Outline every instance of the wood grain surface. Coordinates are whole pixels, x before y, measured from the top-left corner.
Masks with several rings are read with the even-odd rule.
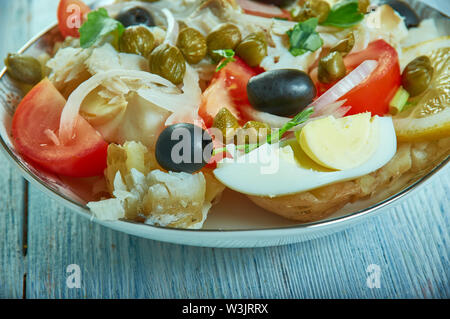
[[[59,205],[26,183],[1,154],[0,159],[0,298],[450,298],[449,223],[450,166],[442,171],[400,206],[383,212],[348,230],[328,237],[288,246],[256,249],[216,249],[179,246],[142,239],[116,232],[94,224]],[[15,51],[34,34],[55,20],[57,0],[2,0],[0,11],[0,61],[9,52]],[[81,288],[68,288],[66,281],[69,275],[66,268],[72,264],[79,265],[81,272]],[[380,268],[380,288],[369,288],[367,284],[368,268],[372,263]],[[444,1],[433,1],[438,5]]]

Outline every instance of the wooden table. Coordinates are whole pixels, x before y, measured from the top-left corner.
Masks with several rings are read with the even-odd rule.
[[[318,297],[337,298],[450,298],[449,231],[450,166],[442,171],[400,206],[373,217],[359,225],[332,236],[289,246],[258,249],[211,249],[180,246],[136,238],[98,226],[55,203],[33,187],[29,186],[3,156],[0,156],[0,297],[17,298],[314,298]],[[57,0],[2,0],[0,11],[0,57],[18,49],[28,39],[55,19]],[[72,264],[79,265],[81,273],[81,288],[68,288],[66,281],[68,276],[67,267]],[[368,288],[367,278],[374,271],[367,267],[373,263],[380,267],[380,288]]]

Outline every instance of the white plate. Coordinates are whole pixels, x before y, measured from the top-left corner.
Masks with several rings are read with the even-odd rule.
[[[133,235],[145,238],[180,244],[210,247],[259,247],[280,245],[298,242],[320,237],[342,230],[362,220],[366,217],[380,212],[386,208],[398,203],[401,198],[410,193],[449,162],[449,157],[423,176],[404,176],[404,182],[402,188],[388,190],[374,198],[348,205],[327,219],[315,223],[301,224],[281,218],[258,207],[244,196],[229,190],[225,191],[221,202],[211,210],[203,230],[180,230],[157,227],[125,221],[109,222],[103,222],[92,218],[85,204],[88,199],[83,193],[83,183],[71,183],[70,188],[66,179],[62,180],[56,176],[38,171],[28,164],[14,150],[9,132],[14,108],[20,100],[22,95],[20,91],[8,77],[3,70],[0,74],[0,109],[0,139],[1,149],[27,180],[60,203],[72,209],[79,214],[107,227]],[[37,36],[19,51],[36,56],[45,51],[50,49],[51,45],[59,33],[56,27],[52,26]],[[418,12],[425,17],[441,17],[438,12],[415,1],[410,1]]]

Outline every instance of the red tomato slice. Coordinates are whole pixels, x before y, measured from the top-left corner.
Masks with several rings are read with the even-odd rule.
[[[59,29],[61,33],[64,37],[71,36],[76,38],[80,38],[79,29],[83,23],[87,19],[87,15],[91,10],[86,4],[79,0],[61,0],[59,4],[57,13],[58,17],[58,23]]]
[[[214,78],[208,88],[203,92],[201,104],[199,110],[199,114],[203,119],[207,128],[211,127],[213,123],[214,118],[220,110],[225,106],[235,117],[239,118],[239,113],[236,108],[227,89],[224,74],[220,74],[222,75],[218,78]]]
[[[48,79],[44,79],[31,90],[20,103],[13,117],[12,130],[15,145],[18,151],[27,158],[53,173],[75,177],[87,177],[101,175],[106,167],[108,145],[101,136],[89,123],[79,116],[75,129],[75,138],[68,145],[57,145],[46,133],[49,129],[57,135],[61,113],[66,102],[64,98]]]
[[[370,112],[374,115],[383,115],[389,113],[389,104],[401,84],[401,76],[398,55],[395,49],[383,40],[378,40],[369,44],[365,50],[348,55],[344,60],[346,66],[349,71],[354,69],[366,60],[377,60],[379,64],[368,79],[343,96],[341,100],[347,99],[346,105],[353,107],[346,115],[351,115],[366,112]],[[318,82],[318,90],[319,94],[323,93],[334,84],[325,85]]]
[[[249,104],[248,100],[247,91],[247,85],[249,81],[252,77],[264,72],[264,69],[258,67],[252,68],[245,63],[242,59],[236,57],[234,62],[230,63],[224,68],[221,71],[224,75],[227,88],[233,101],[238,107],[243,104]]]
[[[226,150],[224,149],[226,145],[221,141],[223,140],[216,139],[213,133],[210,129],[209,132],[210,134],[213,138],[214,151],[218,153],[214,155],[210,158],[210,160],[205,167],[209,168],[214,169],[217,167],[217,163],[226,158],[233,158],[231,154]],[[219,152],[218,151],[218,150],[223,150]]]
[[[228,63],[223,69],[216,73],[209,86],[203,93],[202,102],[199,110],[199,114],[204,120],[207,127],[211,127],[214,118],[221,108],[225,107],[229,109],[232,114],[241,122],[245,120],[239,111],[240,107],[248,107],[249,104],[247,94],[247,85],[250,78],[265,71],[260,68],[250,68],[241,58],[235,57],[236,61]]]
[[[401,85],[401,76],[398,55],[395,49],[383,40],[378,40],[369,44],[366,50],[349,55],[345,60],[346,66],[352,70],[361,64],[364,60],[377,60],[379,64],[377,68],[364,83],[361,84],[345,95],[342,100],[347,99],[347,105],[353,106],[347,115],[350,115],[368,111],[372,112],[372,115],[383,115],[389,113],[389,104],[398,89]]]

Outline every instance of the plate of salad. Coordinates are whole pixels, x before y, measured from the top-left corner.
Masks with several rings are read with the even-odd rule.
[[[278,245],[302,241],[339,231],[398,201],[448,163],[450,151],[450,21],[446,16],[418,1],[320,0],[282,0],[278,1],[216,0],[106,1],[92,8],[79,0],[61,0],[56,13],[58,23],[41,32],[18,52],[8,54],[0,78],[0,130],[2,150],[27,179],[58,201],[81,215],[110,228],[146,238],[182,244],[216,247],[250,247]]]

